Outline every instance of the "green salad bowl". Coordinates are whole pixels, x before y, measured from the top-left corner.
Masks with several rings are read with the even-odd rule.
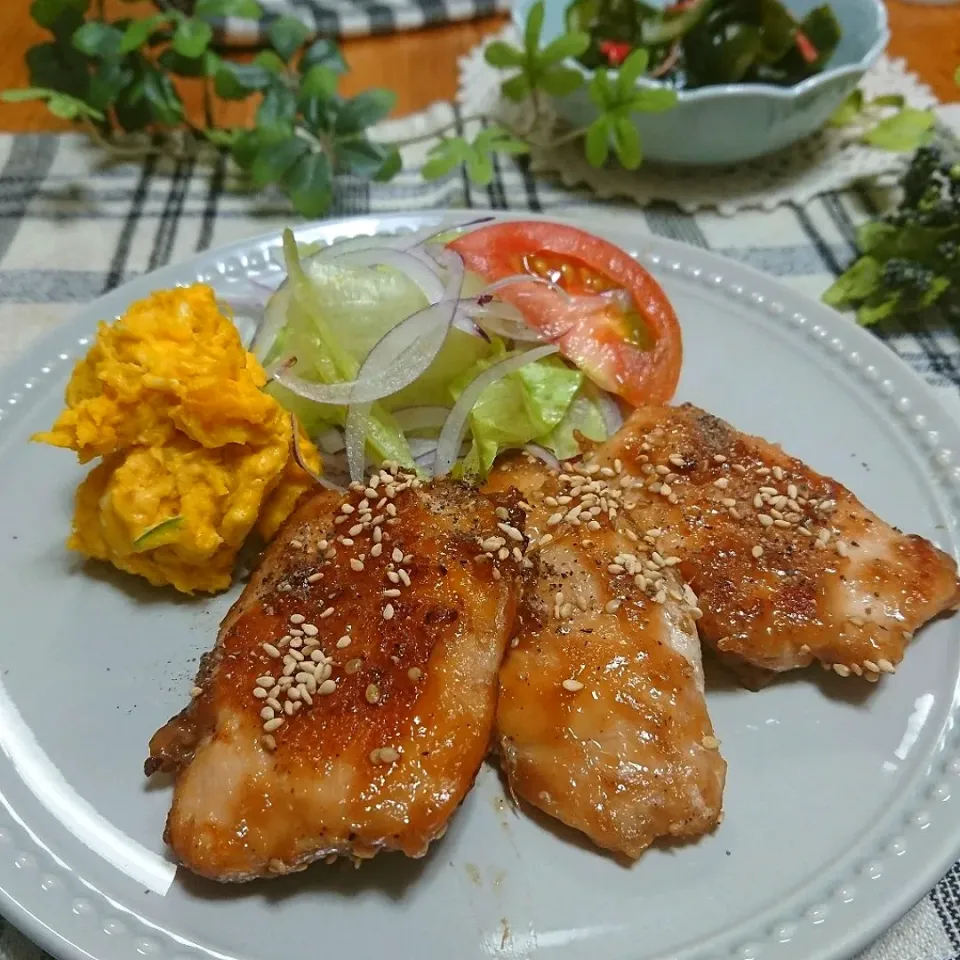
[[[640,135],[646,161],[691,166],[732,165],[779,151],[819,130],[884,50],[890,38],[886,10],[882,0],[835,0],[830,4],[842,28],[842,38],[831,60],[821,72],[792,87],[745,83],[717,85],[679,91],[677,106],[663,113],[635,114],[633,119]],[[576,127],[588,125],[598,115],[584,86],[568,96],[555,98],[558,114]],[[545,0],[544,44],[565,32],[564,15],[569,0]],[[799,20],[824,0],[785,0],[785,5]],[[518,0],[513,9],[513,18],[521,31],[534,0]],[[589,81],[592,71],[571,60]],[[641,77],[640,84],[655,87],[662,85]]]

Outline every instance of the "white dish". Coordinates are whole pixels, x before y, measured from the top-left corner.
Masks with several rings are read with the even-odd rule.
[[[956,727],[960,618],[942,619],[921,631],[897,674],[874,686],[813,670],[789,676],[759,694],[746,693],[716,675],[708,695],[729,768],[724,820],[715,834],[683,847],[657,847],[628,869],[545,823],[510,809],[494,768],[486,767],[443,840],[420,862],[384,855],[361,869],[315,866],[303,875],[237,887],[220,887],[172,870],[161,837],[170,786],[145,781],[140,772],[150,734],[187,701],[198,654],[210,647],[231,597],[190,601],[80,562],[63,549],[73,490],[83,472],[66,453],[26,443],[31,433],[54,420],[72,364],[86,351],[98,319],[109,319],[147,291],[183,282],[278,269],[276,234],[234,245],[136,280],[94,303],[0,375],[0,560],[4,632],[0,705],[0,909],[44,948],[67,960],[307,957],[317,955],[428,960],[555,958],[559,960],[717,960],[841,960],[868,943],[920,898],[960,854],[960,757]],[[694,401],[746,430],[766,436],[851,487],[884,518],[958,553],[960,431],[915,376],[884,346],[828,309],[747,268],[692,247],[653,237],[636,244],[625,230],[594,221],[589,226],[637,255],[663,282],[683,323],[686,357],[678,398]],[[303,227],[298,236],[312,240],[412,229],[444,219],[435,213],[360,218]]]

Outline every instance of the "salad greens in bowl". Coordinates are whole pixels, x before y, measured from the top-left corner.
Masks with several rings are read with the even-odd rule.
[[[662,9],[638,0],[545,0],[543,41],[547,44],[569,32],[585,33],[591,40],[585,52],[567,63],[583,73],[587,82],[572,93],[555,97],[558,114],[577,128],[587,126],[597,117],[595,78],[615,69],[636,49],[649,54],[646,69],[636,80],[638,88],[676,90],[676,103],[660,112],[634,113],[630,118],[640,136],[643,154],[647,161],[696,166],[743,162],[778,151],[821,129],[883,51],[890,37],[883,0],[837,0],[829,5],[817,0],[680,0]],[[517,0],[513,17],[521,29],[535,0]]]

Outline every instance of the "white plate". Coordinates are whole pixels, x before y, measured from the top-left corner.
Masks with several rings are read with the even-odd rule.
[[[750,695],[717,678],[708,695],[729,767],[724,821],[715,834],[682,847],[652,849],[630,869],[509,808],[495,770],[486,767],[446,836],[421,862],[386,855],[361,868],[316,866],[298,877],[224,888],[172,870],[160,836],[170,796],[169,785],[145,782],[140,772],[150,734],[186,702],[198,654],[210,646],[231,597],[190,601],[80,562],[64,550],[73,490],[83,473],[68,453],[26,443],[31,433],[54,420],[72,363],[87,350],[97,320],[113,318],[132,299],[174,283],[276,269],[277,236],[271,234],[141,278],[96,302],[2,374],[0,386],[0,602],[4,627],[0,697],[0,909],[48,950],[65,958],[184,960],[204,956],[257,960],[322,956],[432,960],[551,958],[559,960],[713,960],[717,958],[812,960],[849,957],[905,912],[960,854],[956,715],[960,619],[944,619],[921,631],[898,673],[875,686],[810,670]],[[591,227],[639,256],[662,280],[682,320],[686,357],[679,395],[774,441],[850,486],[880,515],[957,553],[960,432],[911,372],[871,336],[771,279],[701,250],[656,238],[643,239],[593,221]],[[359,218],[303,228],[302,240],[411,229],[442,219],[435,214]]]

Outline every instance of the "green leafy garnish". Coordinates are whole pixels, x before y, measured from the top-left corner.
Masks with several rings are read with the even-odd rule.
[[[960,319],[960,162],[946,157],[940,147],[926,146],[918,149],[901,181],[903,196],[900,207],[878,221],[863,225],[858,231],[858,245],[862,255],[827,289],[823,299],[832,306],[856,308],[858,322],[863,325],[875,324],[893,316],[906,317],[937,306],[949,317]]]
[[[892,94],[879,96],[866,101],[860,88],[851,92],[827,122],[830,126],[839,127],[858,125],[863,129],[862,141],[876,147],[897,152],[911,152],[929,141],[935,121],[932,111],[907,107],[902,95]],[[896,110],[892,115],[886,112],[891,109]]]
[[[183,525],[184,517],[178,515],[161,521],[150,527],[138,536],[133,543],[133,552],[141,552],[175,542],[177,538],[176,534]]]
[[[504,81],[501,87],[504,96],[513,101],[521,101],[534,92],[540,90],[555,97],[571,93],[583,84],[583,73],[574,67],[565,65],[563,61],[583,55],[589,44],[589,38],[585,33],[571,32],[557,37],[543,48],[540,43],[545,11],[543,0],[539,0],[530,7],[524,31],[522,50],[499,40],[489,45],[485,52],[485,59],[490,65],[503,69],[517,71]]]

